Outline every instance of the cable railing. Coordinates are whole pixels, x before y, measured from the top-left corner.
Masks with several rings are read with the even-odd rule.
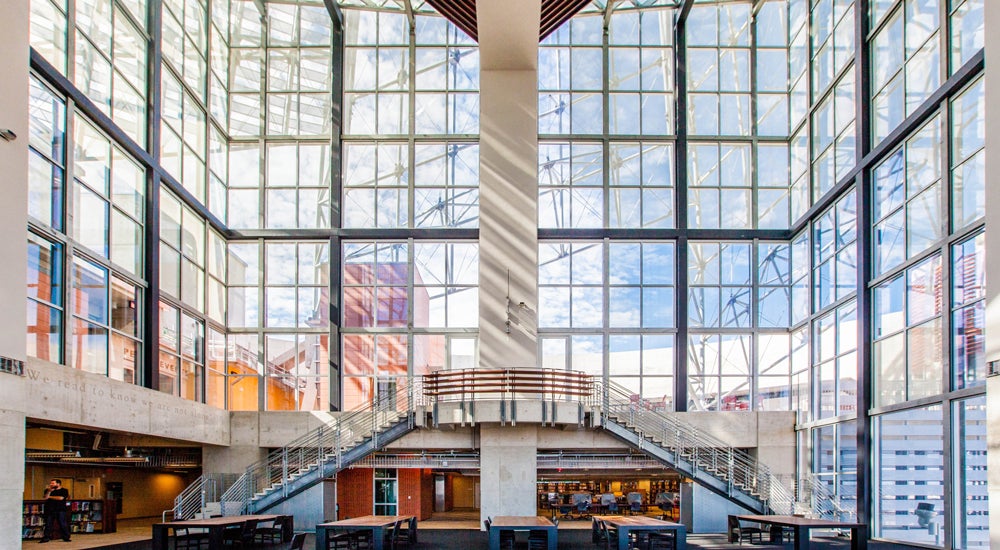
[[[842,506],[841,501],[831,490],[831,486],[835,478],[828,476],[819,476],[812,474],[798,480],[798,499],[806,508],[808,512],[819,518],[841,521],[857,521],[856,509],[849,509]]]
[[[339,416],[329,423],[302,436],[283,447],[269,453],[266,458],[249,466],[239,478],[221,497],[226,515],[250,512],[254,500],[275,491],[281,491],[283,496],[288,496],[289,483],[310,473],[331,468],[336,472],[363,456],[348,456],[348,452],[368,443],[372,451],[380,447],[379,438],[381,433],[407,419],[410,428],[413,424],[414,398],[412,385],[387,383],[380,386],[379,394],[372,402],[362,407]]]
[[[172,509],[163,511],[163,520],[166,521],[167,514],[172,514],[172,520],[190,519],[203,512],[213,503],[217,503],[222,493],[238,478],[240,474],[227,474],[207,473],[199,476],[174,499],[174,505]]]
[[[726,483],[729,496],[733,496],[736,491],[749,495],[760,501],[765,508],[777,513],[789,514],[793,512],[795,501],[793,494],[773,475],[768,467],[741,449],[735,448],[720,440],[671,415],[664,414],[647,406],[630,390],[615,383],[595,380],[595,387],[590,404],[600,411],[602,427],[610,420],[624,426],[636,434],[640,445],[652,443],[672,453],[679,469],[688,466],[693,474],[698,470],[706,472]]]

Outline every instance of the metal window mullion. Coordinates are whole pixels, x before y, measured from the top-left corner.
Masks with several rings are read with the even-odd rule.
[[[408,106],[407,104],[406,153],[408,162],[407,171],[407,212],[406,227],[412,228],[416,226],[416,205],[415,168],[416,96],[416,36],[415,21],[411,6],[407,3],[406,9],[408,22],[407,67],[408,71],[407,92]],[[446,133],[448,126],[447,115],[447,106],[448,96],[445,92],[445,108],[446,114],[445,129]],[[409,308],[410,321],[408,325],[412,328],[412,308]],[[376,183],[377,181],[377,163],[376,165]],[[447,75],[445,89],[447,90]],[[378,202],[376,188],[376,203]],[[446,64],[447,62],[447,47],[446,50]],[[407,354],[412,357],[412,352]],[[411,261],[410,266],[414,266]]]
[[[75,243],[71,237],[73,222],[74,194],[73,190],[76,183],[74,174],[75,168],[75,157],[73,153],[75,146],[76,109],[74,100],[67,97],[65,104],[66,113],[64,141],[65,169],[63,178],[65,189],[63,196],[63,233],[66,237],[63,248],[64,260],[62,287],[65,293],[62,337],[63,363],[67,366],[72,367],[74,314],[77,298],[73,283],[73,266],[75,262]],[[75,0],[69,0],[71,9],[75,4]]]
[[[602,377],[606,384],[610,379],[610,335],[609,333],[610,321],[610,240],[606,236],[602,244],[602,306],[603,310],[602,317]],[[643,306],[640,289],[640,320]],[[607,37],[607,31],[605,31],[605,41]],[[641,382],[640,384],[640,396],[641,394]],[[642,356],[640,352],[640,362]]]

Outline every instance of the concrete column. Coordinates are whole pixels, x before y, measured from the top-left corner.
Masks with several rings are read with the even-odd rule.
[[[480,258],[479,350],[481,367],[535,367],[537,363],[537,212],[538,205],[537,166],[537,68],[539,0],[487,0],[478,3],[479,21],[492,23],[479,29],[481,66],[480,83]]]
[[[484,425],[480,427],[481,503],[481,519],[498,516],[514,516],[535,515],[537,511],[536,495],[538,430],[537,425],[521,426],[506,426]]]
[[[26,249],[28,150],[28,105],[29,1],[3,2],[0,12],[0,76],[0,129],[9,129],[18,136],[12,143],[0,139],[0,181],[4,195],[0,208],[0,256],[3,260],[3,267],[0,271],[0,286],[4,294],[4,313],[0,320],[0,356],[22,361],[26,360]],[[25,422],[24,405],[24,380],[10,374],[0,373],[0,441],[4,442],[0,451],[0,548],[20,548],[22,494],[24,479]]]
[[[479,367],[537,367],[537,220],[538,198],[537,171],[537,61],[541,0],[480,0],[477,4],[480,52],[480,272]],[[481,517],[536,514],[537,427],[481,425]]]
[[[236,474],[243,473],[247,467],[267,457],[267,449],[261,447],[259,432],[259,412],[232,412],[229,416],[230,431],[229,446],[204,446],[202,452],[204,473],[221,474]]]
[[[986,360],[988,364],[1000,360],[1000,245],[1000,162],[988,153],[1000,150],[1000,72],[988,61],[985,73],[986,103],[986,208],[986,299]],[[1000,377],[995,376],[987,380],[988,450],[988,476],[991,548],[1000,548]],[[1000,61],[1000,35],[995,31],[1000,23],[1000,2],[984,2],[985,18],[985,51],[987,60]]]

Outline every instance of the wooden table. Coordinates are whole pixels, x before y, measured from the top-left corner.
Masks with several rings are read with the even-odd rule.
[[[489,533],[489,550],[500,550],[500,532],[505,530],[520,531],[542,531],[546,533],[548,550],[556,550],[558,545],[557,538],[557,526],[547,518],[536,516],[495,516],[491,523]]]
[[[397,521],[409,522],[412,530],[416,530],[416,517],[411,515],[397,516],[378,516],[371,515],[332,522],[317,524],[316,529],[316,550],[329,550],[327,532],[333,530],[349,531],[366,530],[372,531],[373,550],[383,550],[386,529],[391,529]]]
[[[259,522],[267,522],[277,520],[281,520],[283,524],[283,541],[290,537],[293,527],[291,516],[273,515],[243,515],[239,516],[226,516],[214,518],[184,520],[152,524],[152,550],[168,550],[168,545],[170,530],[183,529],[207,529],[209,546],[210,550],[222,549],[224,544],[223,533],[227,527],[240,526],[248,520],[255,520]]]
[[[863,532],[864,524],[820,519],[813,519],[796,516],[772,515],[737,515],[738,520],[792,528],[795,534],[794,550],[806,550],[809,546],[809,530],[814,529],[840,529],[849,528],[851,532],[851,550],[865,550],[867,546],[866,533]]]
[[[622,550],[627,550],[629,546],[629,531],[665,531],[670,530],[675,532],[676,540],[676,550],[686,550],[686,527],[680,523],[668,522],[644,516],[594,516],[592,521],[594,530],[596,533],[598,520],[602,520],[608,525],[614,527],[617,531],[617,549]]]

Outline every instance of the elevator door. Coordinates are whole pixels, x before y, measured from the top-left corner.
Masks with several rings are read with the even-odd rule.
[[[434,512],[442,512],[446,511],[445,506],[445,477],[441,475],[436,475],[434,479]]]

